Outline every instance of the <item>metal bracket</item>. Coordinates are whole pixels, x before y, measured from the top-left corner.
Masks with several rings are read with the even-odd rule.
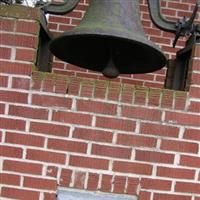
[[[188,19],[185,18],[187,17],[184,17],[180,19],[176,22],[174,22],[167,20],[162,16],[161,11],[160,0],[147,0],[148,4],[151,18],[154,25],[158,27],[158,28],[167,32],[170,32],[175,34],[175,38],[173,44],[173,46],[174,48],[180,36],[186,36],[199,33],[199,29],[199,25],[196,25],[192,24],[194,23],[194,19],[196,18],[199,6],[199,1],[196,2],[196,5],[190,18]],[[196,27],[197,26],[198,26],[198,28]]]
[[[49,3],[42,5],[41,9],[46,13],[58,15],[66,14],[70,12],[76,7],[80,0],[64,0],[64,2],[62,3]]]

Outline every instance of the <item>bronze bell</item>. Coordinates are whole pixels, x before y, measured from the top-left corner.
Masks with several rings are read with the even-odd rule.
[[[88,9],[80,25],[74,28],[73,30],[65,32],[59,37],[53,40],[50,45],[50,48],[53,54],[60,59],[69,63],[91,70],[102,72],[105,77],[114,78],[121,74],[132,74],[153,72],[163,67],[166,62],[165,56],[157,46],[147,39],[142,29],[139,14],[139,9],[138,0],[92,0]]]

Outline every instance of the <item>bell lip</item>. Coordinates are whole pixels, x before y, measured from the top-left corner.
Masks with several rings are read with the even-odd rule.
[[[78,31],[71,30],[71,31],[64,32],[64,33],[50,42],[50,49],[53,54],[58,58],[68,63],[76,65],[82,68],[89,69],[95,71],[97,71],[92,69],[91,69],[86,66],[77,65],[76,63],[72,62],[71,62],[67,59],[63,58],[63,57],[58,55],[54,50],[55,48],[53,47],[57,46],[59,47],[58,43],[61,43],[59,44],[63,45],[63,41],[62,43],[63,38],[65,38],[65,42],[67,42],[67,40],[74,39],[78,37],[85,38],[90,37],[109,38],[126,41],[126,42],[130,42],[132,44],[136,44],[136,43],[145,45],[152,49],[152,47],[155,54],[157,54],[157,57],[159,57],[159,61],[160,65],[158,67],[158,65],[154,67],[149,68],[149,70],[145,69],[145,71],[144,72],[140,71],[139,72],[121,73],[120,71],[120,74],[141,74],[154,72],[161,69],[162,68],[166,65],[167,59],[165,55],[158,46],[151,41],[146,38],[143,38],[143,42],[140,37],[136,37],[135,35],[135,39],[131,39],[124,37],[120,35],[113,35],[106,33],[93,33],[81,32],[84,30]]]

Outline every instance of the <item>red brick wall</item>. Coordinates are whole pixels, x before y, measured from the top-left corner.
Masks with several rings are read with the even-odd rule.
[[[175,49],[172,46],[174,38],[174,34],[162,31],[156,28],[152,23],[149,16],[149,12],[146,0],[140,0],[140,9],[141,19],[143,26],[144,31],[148,38],[158,45],[165,53],[168,58],[173,58],[177,50],[181,49],[185,44],[185,39],[181,38],[178,42]],[[50,15],[49,20],[49,28],[54,32],[60,33],[71,29],[79,24],[89,4],[89,0],[80,0],[80,2],[76,9],[72,12],[63,16]],[[159,88],[163,88],[166,72],[166,68],[162,68],[164,69],[154,72],[155,73],[142,74],[122,75],[116,79],[112,80],[123,83],[135,84],[143,86]],[[165,0],[161,0],[162,6],[162,15],[171,20],[176,21],[184,16],[190,17],[192,12],[194,8],[195,0],[179,0],[173,1]],[[63,74],[80,77],[85,77],[98,79],[100,80],[105,79],[102,75],[93,71],[89,71],[63,62],[55,58],[53,65],[53,71],[59,74]]]
[[[48,200],[55,199],[55,195],[59,186],[80,189],[138,196],[139,200],[200,200],[200,174],[199,170],[200,162],[199,152],[200,138],[200,88],[199,84],[200,76],[200,45],[198,44],[194,47],[191,62],[190,88],[188,92],[182,92],[162,89],[158,89],[137,85],[99,79],[88,79],[84,77],[72,76],[35,72],[34,64],[37,50],[39,26],[38,20],[18,19],[10,17],[0,17],[0,141],[1,149],[0,180],[1,198],[18,199]],[[191,6],[186,0],[184,4]]]

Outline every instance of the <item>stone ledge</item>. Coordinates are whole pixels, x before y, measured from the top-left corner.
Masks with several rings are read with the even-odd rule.
[[[177,91],[165,89],[158,89],[140,86],[128,84],[113,82],[110,80],[100,80],[70,76],[63,75],[38,71],[34,71],[32,75],[32,90],[43,92],[72,95],[90,98],[100,99],[108,101],[125,103],[144,106],[148,106],[167,109],[183,110],[187,110],[187,102],[189,99],[189,93],[184,91]]]

